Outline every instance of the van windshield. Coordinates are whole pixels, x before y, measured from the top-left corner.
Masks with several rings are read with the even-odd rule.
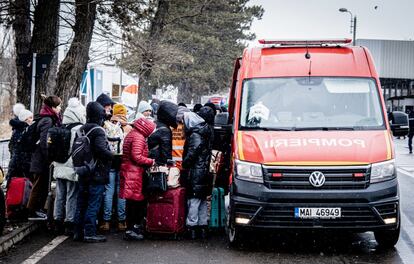
[[[362,130],[385,129],[383,115],[375,80],[367,78],[300,77],[298,78],[258,78],[246,80],[243,85],[241,110],[240,129],[295,130]]]

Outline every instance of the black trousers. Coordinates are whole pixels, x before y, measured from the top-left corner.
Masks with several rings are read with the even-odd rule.
[[[412,141],[414,134],[414,133],[409,133],[408,138],[408,143],[409,151],[412,152]]]
[[[146,209],[146,201],[138,201],[126,199],[126,215],[127,229],[131,231],[134,227],[134,225],[141,225],[145,215]]]

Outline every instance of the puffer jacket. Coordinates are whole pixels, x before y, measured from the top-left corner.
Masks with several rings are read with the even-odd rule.
[[[212,188],[212,178],[209,174],[209,166],[211,155],[212,146],[211,141],[211,134],[209,126],[202,118],[195,113],[184,113],[184,121],[186,132],[186,141],[184,147],[184,154],[182,166],[186,171],[187,176],[186,183],[189,198],[195,198],[204,199],[211,194]]]
[[[149,137],[148,142],[150,152],[149,156],[156,161],[157,164],[163,165],[167,164],[167,160],[172,160],[172,132],[170,127],[177,127],[176,117],[178,109],[177,105],[171,102],[167,101],[162,101],[158,109],[157,116],[156,127],[156,131]]]
[[[153,159],[148,158],[148,148],[146,140],[155,129],[155,124],[151,121],[144,118],[140,118],[134,122],[132,131],[126,136],[123,147],[123,154],[120,175],[120,198],[138,201],[144,200],[143,187],[143,179],[146,167],[150,167],[154,163]]]
[[[30,172],[38,174],[45,173],[48,171],[48,168],[51,163],[48,159],[47,146],[47,134],[49,129],[54,126],[61,126],[61,116],[55,113],[49,106],[43,105],[43,106],[40,112],[40,116],[41,118],[38,122],[36,127],[36,131],[40,136],[39,141],[34,152],[33,153],[31,159],[31,163]]]
[[[9,164],[6,178],[9,179],[12,177],[20,177],[25,176],[23,177],[31,178],[30,173],[31,153],[25,152],[22,147],[20,140],[22,135],[22,131],[29,125],[25,122],[18,121],[22,123],[19,124],[19,130],[14,130],[13,136],[15,141],[13,144],[13,152]]]
[[[71,108],[67,108],[65,112],[64,112],[62,124],[65,125],[69,125],[79,123],[79,125],[77,125],[71,129],[71,137],[70,146],[72,147],[74,140],[76,136],[76,133],[85,121],[85,110],[81,111]],[[74,172],[72,157],[71,157],[64,163],[54,162],[54,172],[53,177],[56,179],[60,179],[72,181],[78,181],[78,175]],[[71,153],[71,148],[70,151]]]
[[[109,146],[104,129],[96,129],[91,132],[88,137],[90,141],[93,156],[97,163],[94,173],[87,179],[80,179],[78,181],[87,182],[93,185],[103,185],[109,183],[109,171],[111,167],[111,163],[113,158],[113,153],[110,151]],[[102,127],[105,119],[106,114],[104,109],[99,103],[95,102],[89,102],[86,109],[87,115],[87,123],[79,129],[87,134],[92,128],[100,126]]]
[[[8,147],[9,147],[9,151],[11,156],[13,156],[14,151],[17,145],[22,133],[27,126],[27,123],[19,120],[17,117],[15,117],[9,121],[9,124],[12,128],[12,135],[10,139]]]

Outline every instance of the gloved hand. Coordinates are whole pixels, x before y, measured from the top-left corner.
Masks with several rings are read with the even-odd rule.
[[[85,166],[75,167],[74,169],[78,176],[82,177],[90,175],[94,170],[96,166],[96,161],[94,160],[92,160],[89,162],[84,161]]]

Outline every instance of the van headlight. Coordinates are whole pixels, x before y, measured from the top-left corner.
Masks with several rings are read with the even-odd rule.
[[[237,160],[235,161],[236,167],[236,177],[241,180],[250,181],[252,182],[263,183],[263,173],[262,166],[259,164],[247,162]]]
[[[372,164],[371,169],[371,177],[370,182],[372,183],[376,183],[385,181],[390,180],[396,177],[395,168],[395,159],[384,162],[376,163]]]

